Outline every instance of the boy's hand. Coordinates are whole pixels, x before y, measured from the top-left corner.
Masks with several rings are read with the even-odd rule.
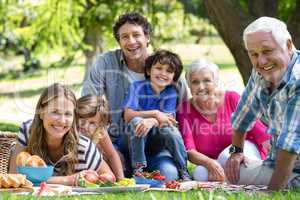
[[[158,125],[158,121],[154,118],[145,118],[140,121],[135,128],[135,132],[137,137],[141,137],[146,136],[150,129],[153,127]]]
[[[157,111],[156,118],[157,122],[158,120],[159,126],[160,128],[164,126],[171,126],[178,123],[174,118],[172,115],[164,113],[160,111]]]

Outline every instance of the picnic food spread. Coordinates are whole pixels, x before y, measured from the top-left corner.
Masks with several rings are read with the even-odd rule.
[[[159,170],[155,170],[157,171],[149,172],[137,172],[136,171],[135,176],[148,179],[152,179],[161,181],[165,180],[165,176],[163,176],[161,175]]]
[[[43,182],[38,189],[33,192],[33,195],[43,196],[47,196],[64,195],[71,194],[72,190],[72,187],[68,186],[60,185],[56,185],[48,184],[45,182]]]
[[[135,185],[135,183],[134,179],[125,178],[120,180],[117,183],[114,176],[108,173],[105,173],[98,175],[94,173],[88,172],[84,174],[80,174],[79,179],[79,185],[80,187],[93,188],[103,187],[120,186],[131,186]]]
[[[0,188],[17,188],[21,187],[28,188],[32,188],[33,186],[33,184],[28,180],[27,180],[25,175],[19,174],[0,174]]]
[[[40,167],[46,167],[46,164],[43,159],[36,155],[31,155],[27,152],[23,151],[18,154],[16,158],[16,165],[19,166],[23,166]]]

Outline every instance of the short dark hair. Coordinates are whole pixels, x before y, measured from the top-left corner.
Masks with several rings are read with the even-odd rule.
[[[137,25],[141,26],[145,35],[150,36],[151,30],[152,30],[151,25],[145,17],[136,12],[129,12],[120,16],[113,26],[113,32],[115,39],[119,42],[120,37],[119,35],[119,31],[120,27],[124,25],[126,23]]]
[[[150,77],[147,72],[151,70],[152,66],[159,62],[160,64],[165,65],[169,65],[174,71],[174,76],[173,80],[174,82],[178,81],[179,78],[181,74],[183,67],[183,65],[179,56],[176,54],[167,50],[158,50],[157,52],[150,56],[145,60],[145,78],[147,79],[151,78]]]

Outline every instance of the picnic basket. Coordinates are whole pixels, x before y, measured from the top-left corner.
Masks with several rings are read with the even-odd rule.
[[[10,132],[6,132],[0,131],[0,174],[6,174],[8,171],[9,162],[10,156],[10,152],[14,142],[16,141],[17,137],[17,133]]]

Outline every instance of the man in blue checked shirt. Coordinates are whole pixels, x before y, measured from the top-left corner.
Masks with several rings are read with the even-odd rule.
[[[252,184],[267,185],[269,190],[279,190],[285,188],[294,188],[300,186],[300,161],[299,157],[300,149],[300,52],[295,49],[291,37],[284,22],[274,18],[266,17],[261,17],[253,22],[244,30],[243,37],[244,43],[252,64],[253,64],[253,70],[250,78],[236,110],[232,117],[232,125],[234,132],[232,143],[230,150],[231,155],[226,163],[225,172],[228,180],[233,183],[242,184]],[[245,132],[252,128],[254,123],[257,118],[262,118],[264,122],[268,125],[268,133],[272,134],[271,144],[271,148],[266,161],[252,161],[246,158],[243,153],[243,146],[245,138]]]

